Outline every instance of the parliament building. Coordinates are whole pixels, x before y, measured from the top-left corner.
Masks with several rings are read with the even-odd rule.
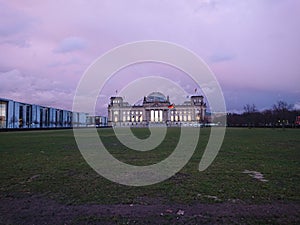
[[[125,102],[123,98],[118,96],[110,98],[110,103],[108,106],[108,126],[157,126],[161,125],[174,126],[196,126],[206,121],[205,114],[206,116],[206,104],[204,101],[204,97],[200,95],[191,96],[189,100],[184,102],[183,104],[177,105],[171,104],[168,96],[166,96],[159,92],[153,92],[147,96],[145,96],[141,105],[131,105],[127,102]]]

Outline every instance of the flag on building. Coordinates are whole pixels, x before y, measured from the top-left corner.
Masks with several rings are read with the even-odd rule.
[[[168,106],[169,109],[173,109],[175,106],[176,105],[172,104]]]

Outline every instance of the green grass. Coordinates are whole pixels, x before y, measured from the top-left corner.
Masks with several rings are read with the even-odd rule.
[[[202,128],[198,146],[193,156],[187,165],[173,177],[161,183],[143,187],[129,187],[114,183],[100,176],[87,165],[76,145],[72,130],[35,131],[19,132],[0,132],[0,197],[9,196],[19,197],[28,194],[44,194],[49,197],[65,203],[73,204],[88,203],[108,204],[125,203],[141,203],[143,197],[158,199],[167,202],[189,203],[200,202],[208,203],[212,202],[241,201],[248,203],[263,203],[277,201],[299,201],[300,167],[300,129],[262,129],[228,128],[222,147],[217,157],[211,166],[203,172],[199,172],[197,169],[210,133],[210,128]],[[156,149],[146,152],[139,152],[128,149],[119,142],[114,135],[112,129],[100,129],[99,133],[105,145],[115,157],[122,161],[136,165],[148,165],[160,161],[168,156],[176,145],[180,134],[179,128],[168,129],[166,140]],[[241,173],[246,169],[260,171],[269,182],[261,182],[251,177],[247,174]],[[135,129],[134,133],[139,137],[144,138],[149,135],[148,129]]]

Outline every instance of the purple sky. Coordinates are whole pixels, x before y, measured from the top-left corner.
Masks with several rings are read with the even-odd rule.
[[[71,109],[74,93],[80,79],[87,68],[95,59],[116,46],[130,42],[144,40],[158,40],[169,41],[186,47],[194,52],[206,62],[217,78],[223,90],[228,111],[242,111],[244,104],[254,104],[260,109],[270,108],[278,100],[283,100],[300,109],[300,0],[190,0],[167,1],[157,0],[145,1],[141,0],[119,1],[112,0],[90,1],[77,0],[67,1],[13,1],[0,0],[0,97],[61,108]],[[156,74],[170,76],[192,94],[195,88],[193,84],[176,70],[165,66],[149,64],[130,67],[121,72],[126,74],[128,81],[138,77]],[[124,81],[118,79],[117,76],[109,82],[100,95],[100,113],[105,112],[104,106],[108,103],[108,98],[121,88]],[[180,96],[173,96],[172,101],[177,102]]]

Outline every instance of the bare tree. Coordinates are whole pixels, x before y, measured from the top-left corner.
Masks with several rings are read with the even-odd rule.
[[[247,114],[257,112],[256,106],[254,104],[250,105],[251,104],[246,104],[244,107],[244,109],[245,113],[249,113]]]
[[[293,105],[289,104],[286,102],[282,101],[278,101],[277,103],[273,105],[273,110],[276,112],[283,112],[291,110],[293,107]]]
[[[244,110],[245,112],[243,114],[246,121],[245,121],[248,125],[249,128],[253,126],[255,126],[256,120],[256,114],[257,110],[255,105],[254,104],[250,105],[251,104],[247,104],[244,106]]]
[[[273,112],[277,120],[278,125],[280,125],[284,128],[286,124],[288,124],[289,123],[288,118],[288,113],[293,107],[292,105],[287,103],[287,102],[282,101],[278,101],[277,103],[273,105]]]

